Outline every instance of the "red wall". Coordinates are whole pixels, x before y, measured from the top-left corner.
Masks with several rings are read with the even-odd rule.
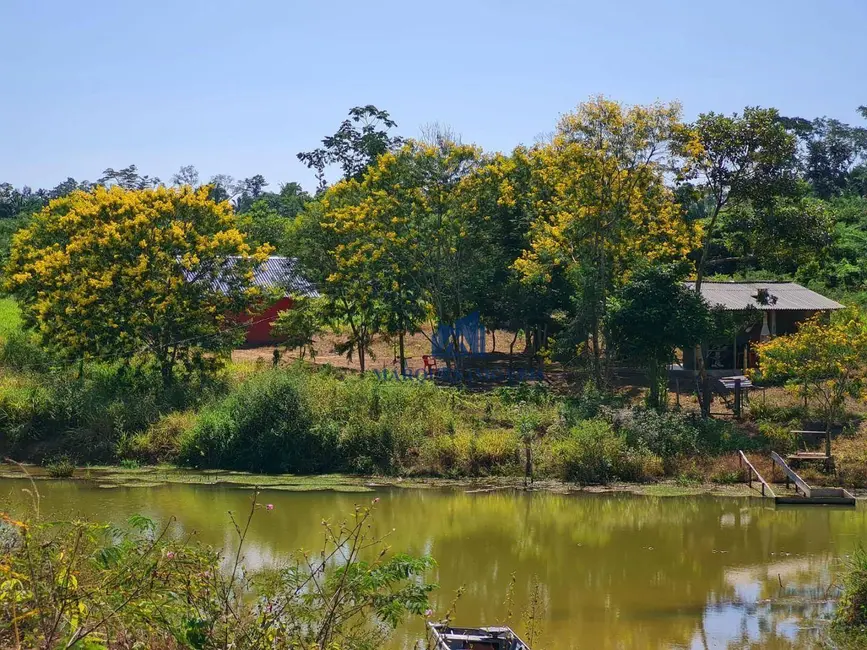
[[[246,333],[246,344],[250,346],[263,345],[267,345],[279,342],[282,339],[273,337],[270,331],[271,327],[279,312],[292,308],[293,302],[292,297],[284,297],[270,306],[265,310],[257,314],[250,316],[246,316],[242,319],[252,324],[248,326]]]

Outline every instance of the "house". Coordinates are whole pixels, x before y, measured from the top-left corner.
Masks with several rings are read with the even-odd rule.
[[[817,314],[842,309],[843,305],[793,282],[760,281],[756,282],[702,282],[701,293],[711,308],[730,312],[736,318],[741,315],[744,320],[755,322],[745,326],[729,341],[708,342],[707,369],[712,372],[726,374],[756,366],[756,357],[753,351],[755,344],[772,337],[795,332],[799,324]],[[694,350],[684,350],[683,369],[695,369]],[[756,310],[754,319],[750,317],[750,312]],[[690,282],[688,286],[694,289],[694,283]]]
[[[247,314],[237,317],[238,321],[248,323],[245,342],[249,346],[268,345],[280,341],[271,335],[271,327],[279,312],[291,308],[296,297],[318,297],[319,295],[314,286],[299,273],[297,259],[279,256],[271,256],[254,270],[253,284],[267,292],[280,291],[282,296],[263,310],[255,314]],[[224,291],[228,288],[218,282],[216,288]],[[235,258],[231,257],[226,260],[230,265]]]

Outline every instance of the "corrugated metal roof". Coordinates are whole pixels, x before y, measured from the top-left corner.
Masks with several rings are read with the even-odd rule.
[[[820,294],[795,283],[785,282],[761,281],[757,282],[702,282],[701,293],[711,307],[721,307],[726,310],[743,310],[752,307],[761,310],[774,311],[797,310],[809,311],[842,309],[844,306]],[[767,290],[767,305],[758,301],[760,290]],[[694,288],[694,282],[688,282],[687,286]]]
[[[297,297],[318,297],[319,293],[311,283],[299,273],[297,259],[279,256],[272,256],[255,268],[253,282],[255,286],[267,289],[283,289],[286,295]],[[219,279],[213,283],[216,290],[224,292],[228,291],[228,285],[226,280]],[[227,258],[225,268],[230,270],[238,258],[233,256]],[[186,272],[187,279],[190,279],[190,273]]]

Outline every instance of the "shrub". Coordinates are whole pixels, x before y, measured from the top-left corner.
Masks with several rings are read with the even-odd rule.
[[[730,422],[713,419],[704,419],[695,413],[673,412],[658,412],[651,410],[636,409],[631,411],[618,411],[612,418],[616,427],[624,433],[630,446],[647,450],[667,461],[679,456],[692,456],[705,453],[722,453],[744,449],[754,449],[760,442],[739,430]]]
[[[859,547],[848,560],[846,568],[847,572],[843,580],[843,592],[835,614],[834,623],[836,627],[847,629],[867,628],[867,552],[863,547]]]
[[[627,447],[625,439],[614,432],[609,424],[600,420],[587,420],[572,428],[568,437],[554,442],[552,448],[553,462],[556,473],[561,479],[582,484],[606,483],[616,478],[626,459]]]
[[[76,467],[74,462],[66,456],[62,456],[54,459],[46,463],[45,466],[46,470],[50,477],[55,478],[69,478],[73,476]]]
[[[193,428],[196,422],[196,414],[192,411],[179,411],[165,415],[149,426],[146,431],[132,436],[122,441],[118,448],[118,455],[139,461],[154,464],[168,462],[174,462],[178,457],[181,439],[185,433]]]
[[[19,330],[12,330],[5,335],[0,346],[0,364],[9,369],[20,371],[45,371],[55,364],[56,360],[45,350],[40,346],[37,338],[32,333]]]
[[[619,423],[629,445],[636,448],[645,449],[664,459],[669,459],[679,455],[686,455],[698,453],[700,449],[700,431],[697,417],[675,412],[659,412],[652,410],[635,410],[623,418]]]
[[[244,648],[248,650],[292,650],[300,648],[371,650],[386,647],[389,634],[408,617],[422,618],[429,606],[429,595],[436,587],[424,578],[436,564],[430,557],[391,553],[383,538],[375,533],[371,508],[359,506],[340,523],[323,522],[323,542],[315,552],[301,551],[292,554],[279,571],[244,567],[245,545],[254,513],[271,510],[253,496],[249,515],[239,519],[237,545],[229,553],[219,553],[180,534],[171,523],[160,529],[144,516],[133,516],[125,527],[80,521],[52,522],[18,521],[0,511],[0,563],[5,575],[0,584],[0,648],[72,648],[98,650],[109,648]]]
[[[444,476],[450,476],[455,474],[458,465],[459,453],[454,437],[449,435],[442,435],[429,438],[424,441],[420,453],[420,459],[422,464],[427,471],[434,474]]]
[[[297,385],[297,377],[292,373],[277,369],[256,374],[227,396],[202,411],[195,426],[181,438],[180,461],[199,467],[214,467],[263,472],[284,472],[313,473],[333,469],[337,452],[337,441],[330,436],[328,428],[312,426],[311,414],[302,402]]]
[[[568,423],[575,424],[581,420],[597,418],[605,407],[615,407],[621,405],[622,400],[620,396],[600,391],[592,380],[588,380],[583,386],[578,394],[563,401],[561,407],[561,413]]]
[[[46,373],[16,375],[0,384],[0,420],[8,436],[8,453],[23,454],[38,461],[48,454],[66,453],[76,455],[80,461],[107,462],[115,460],[118,445],[124,438],[144,431],[164,413],[195,406],[212,395],[226,390],[223,380],[191,375],[168,387],[164,386],[158,374],[145,368],[136,368],[123,364],[91,363],[73,371],[56,369]]]
[[[773,451],[783,454],[792,452],[797,449],[798,441],[798,436],[792,432],[791,425],[779,424],[769,421],[759,421],[759,432],[765,439],[769,448]]]

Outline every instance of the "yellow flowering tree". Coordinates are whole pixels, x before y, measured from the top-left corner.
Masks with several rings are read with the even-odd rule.
[[[231,205],[209,200],[209,186],[194,190],[189,187],[132,190],[100,187],[89,193],[78,191],[52,202],[15,235],[5,274],[5,289],[18,299],[26,324],[34,328],[45,342],[69,358],[103,357],[122,358],[144,355],[154,360],[166,384],[171,382],[176,364],[203,360],[202,352],[223,352],[241,333],[231,316],[244,311],[259,294],[252,286],[253,265],[267,257],[268,247],[253,251],[234,225]]]
[[[401,370],[406,369],[402,341],[405,332],[413,332],[427,315],[442,323],[450,323],[478,306],[477,296],[484,287],[484,264],[480,264],[486,240],[479,235],[484,229],[484,219],[476,212],[465,209],[463,184],[482,156],[475,147],[443,140],[434,144],[410,141],[397,152],[383,154],[359,178],[342,181],[329,188],[322,199],[321,227],[325,231],[320,239],[328,252],[325,292],[334,300],[343,296],[357,318],[348,319],[353,338],[381,333],[397,336],[400,346]],[[359,344],[360,359],[364,352]]]
[[[676,104],[626,107],[616,102],[599,97],[579,106],[577,111],[563,117],[551,142],[534,150],[538,218],[533,227],[531,247],[515,265],[526,277],[550,279],[552,268],[561,268],[574,286],[578,299],[577,309],[583,330],[589,334],[595,380],[601,384],[602,324],[606,301],[612,290],[624,281],[636,260],[653,261],[682,257],[694,247],[695,233],[683,220],[672,193],[665,183],[664,155],[667,143],[680,125],[680,107]]]
[[[842,414],[846,397],[863,397],[867,372],[867,322],[857,310],[848,310],[835,316],[829,325],[819,315],[802,324],[795,334],[777,337],[757,347],[760,364],[757,379],[769,381],[786,381],[795,387],[806,388],[808,396],[818,408],[825,422],[826,430],[826,455],[831,456],[831,428]]]

